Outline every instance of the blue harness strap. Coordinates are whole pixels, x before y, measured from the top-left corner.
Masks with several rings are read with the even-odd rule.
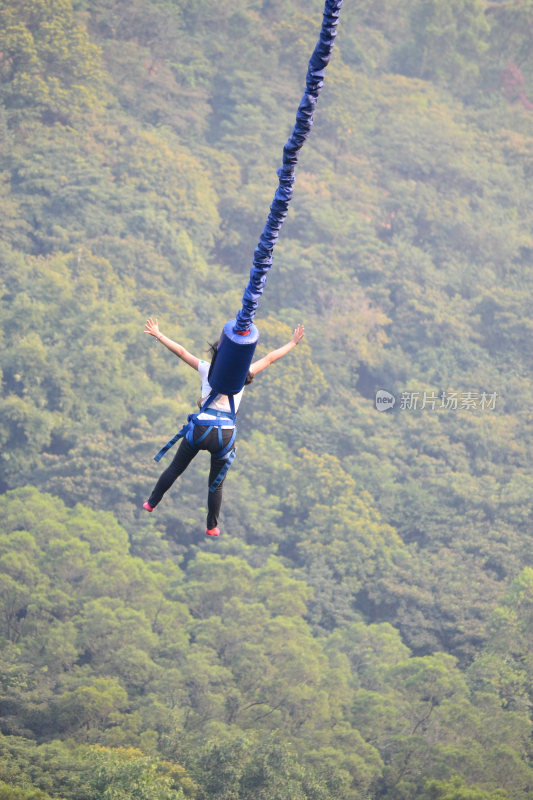
[[[209,487],[209,492],[214,492],[218,487],[221,483],[230,467],[236,455],[236,448],[233,448],[229,453],[225,461],[225,463],[214,480]]]
[[[178,440],[186,435],[189,428],[190,422],[183,426],[181,430],[176,433],[160,450],[154,457],[155,462],[159,462],[166,453]]]
[[[197,450],[202,442],[214,428],[218,428],[218,438],[220,450],[212,454],[215,459],[225,461],[224,465],[209,487],[209,492],[214,492],[223,480],[236,455],[234,444],[237,430],[235,423],[236,414],[233,395],[228,395],[230,407],[230,412],[220,411],[206,407],[219,395],[213,390],[197,414],[189,414],[187,422],[161,449],[154,458],[157,463],[180,438],[185,438],[190,446]],[[228,423],[233,424],[232,435],[228,443],[224,446],[222,434],[222,427]],[[195,440],[194,435],[195,425],[207,427],[205,431]],[[214,418],[208,421],[198,419],[199,414],[206,414]]]

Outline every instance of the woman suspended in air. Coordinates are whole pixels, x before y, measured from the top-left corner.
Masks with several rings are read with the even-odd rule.
[[[145,332],[157,338],[171,352],[200,373],[201,382],[201,399],[198,403],[200,409],[198,413],[189,415],[188,424],[156,455],[156,461],[180,438],[183,438],[172,462],[159,478],[148,500],[142,507],[151,513],[167,491],[188,466],[199,450],[207,450],[211,455],[211,466],[209,476],[208,507],[206,535],[217,536],[221,533],[217,526],[222,500],[222,489],[226,474],[235,454],[236,416],[244,389],[233,395],[217,393],[212,389],[209,381],[217,358],[218,342],[211,347],[211,363],[205,361],[191,354],[182,346],[161,333],[157,320],[150,319],[146,321]],[[304,326],[298,324],[289,342],[250,364],[245,384],[249,384],[256,375],[292,350],[304,338]]]
[[[235,418],[245,385],[257,374],[296,346],[304,336],[303,326],[298,325],[290,341],[257,361],[253,361],[254,351],[260,334],[253,321],[272,261],[273,252],[292,197],[298,155],[311,130],[314,110],[323,85],[325,68],[329,62],[337,32],[337,25],[343,0],[325,0],[324,10],[320,35],[308,65],[305,90],[297,111],[296,122],[291,135],[283,149],[283,162],[277,172],[279,181],[265,226],[255,250],[250,278],[242,299],[242,306],[235,318],[227,322],[214,350],[210,364],[195,357],[180,345],[160,333],[157,320],[148,319],[145,332],[161,340],[168,349],[200,373],[202,381],[202,396],[199,413],[189,415],[188,422],[162,449],[155,458],[157,462],[178,439],[183,439],[171,465],[161,475],[148,501],[142,507],[151,513],[166,492],[200,449],[208,450],[211,455],[206,534],[217,537],[220,533],[217,525],[222,497],[222,487],[225,476],[235,454]]]

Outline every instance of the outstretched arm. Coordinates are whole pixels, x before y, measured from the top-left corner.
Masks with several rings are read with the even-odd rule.
[[[165,345],[165,347],[189,365],[195,369],[198,370],[199,359],[186,350],[183,346],[175,342],[160,332],[157,319],[149,318],[145,324],[145,328],[144,332],[153,336]]]
[[[292,350],[295,346],[299,344],[304,337],[304,325],[298,324],[294,331],[292,338],[289,342],[276,350],[272,351],[262,358],[255,362],[250,367],[250,371],[254,376],[269,366]]]

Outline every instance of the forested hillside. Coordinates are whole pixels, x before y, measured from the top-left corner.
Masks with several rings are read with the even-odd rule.
[[[181,425],[199,397],[198,376],[142,330],[147,316],[157,317],[162,331],[201,357],[237,309],[277,181],[276,169],[292,125],[321,18],[321,0],[0,0],[0,295],[1,301],[0,398],[0,800],[529,800],[533,791],[533,508],[531,397],[533,393],[533,0],[344,0],[337,41],[309,139],[300,157],[292,203],[257,317],[260,356],[288,340],[296,323],[305,323],[306,340],[247,387],[239,415],[238,455],[226,481],[219,540],[203,536],[208,460],[199,456],[151,516],[140,509],[161,469],[152,456]],[[376,393],[395,404],[383,412]]]

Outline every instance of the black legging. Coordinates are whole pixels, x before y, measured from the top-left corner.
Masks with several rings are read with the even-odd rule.
[[[183,438],[171,464],[160,476],[150,496],[148,502],[151,507],[155,508],[176,479],[183,473],[200,449],[207,450],[211,453],[211,463],[208,486],[210,486],[226,463],[224,459],[217,459],[212,455],[221,449],[217,428],[213,429],[200,443],[198,449],[194,448]],[[207,529],[216,528],[222,502],[222,493],[224,478],[214,492],[208,492],[208,504]],[[228,444],[234,429],[222,429],[221,433],[224,446]],[[195,425],[193,435],[195,441],[205,432],[208,426],[201,426]]]

